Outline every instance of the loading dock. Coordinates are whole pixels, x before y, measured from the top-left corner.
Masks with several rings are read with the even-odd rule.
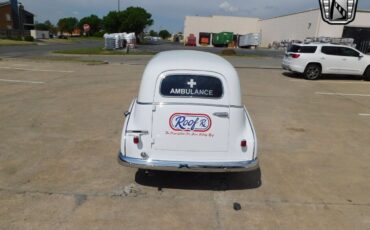
[[[199,33],[199,43],[200,45],[204,45],[206,46],[210,45],[211,41],[211,33],[206,33],[203,32]]]
[[[353,38],[354,39],[354,43],[357,44],[356,48],[365,53],[369,53],[370,51],[370,27],[357,27],[345,26],[343,32],[343,37]]]

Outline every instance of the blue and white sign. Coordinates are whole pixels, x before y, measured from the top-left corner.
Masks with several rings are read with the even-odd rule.
[[[202,132],[206,132],[211,128],[212,122],[210,117],[206,114],[202,114],[182,113],[176,113],[171,116],[169,120],[169,124],[172,130],[177,131],[185,131]]]

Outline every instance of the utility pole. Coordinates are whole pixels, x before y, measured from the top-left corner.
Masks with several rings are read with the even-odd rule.
[[[120,12],[120,0],[118,0],[118,12]]]
[[[21,37],[24,37],[24,20],[23,16],[24,18],[23,13],[24,13],[23,8],[23,6],[20,2],[18,5],[18,16],[19,26],[18,30],[19,29],[21,33]]]

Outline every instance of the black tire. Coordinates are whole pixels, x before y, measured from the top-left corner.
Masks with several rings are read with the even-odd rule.
[[[370,81],[370,66],[368,67],[367,68],[364,74],[363,79],[366,81]]]
[[[320,78],[322,69],[321,70],[321,66],[318,64],[308,64],[304,72],[304,75],[305,79],[310,80],[315,80],[319,78]]]

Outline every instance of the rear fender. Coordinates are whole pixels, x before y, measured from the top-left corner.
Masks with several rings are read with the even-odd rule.
[[[254,141],[254,142],[253,159],[257,159],[258,157],[258,144],[256,132],[251,118],[248,112],[248,111],[244,105],[244,111],[251,128],[253,133]]]
[[[319,65],[321,69],[321,73],[325,72],[325,71],[322,64],[318,62],[311,62],[307,63],[307,64],[305,68],[305,72],[307,68],[307,67],[312,64]]]
[[[121,152],[124,153],[126,152],[126,145],[125,141],[127,130],[128,124],[131,117],[134,105],[136,104],[137,98],[134,98],[131,103],[127,112],[125,112],[125,119],[122,131],[121,142]]]
[[[367,74],[368,71],[370,71],[370,65],[368,65],[365,69],[362,75],[365,76],[363,75]]]

